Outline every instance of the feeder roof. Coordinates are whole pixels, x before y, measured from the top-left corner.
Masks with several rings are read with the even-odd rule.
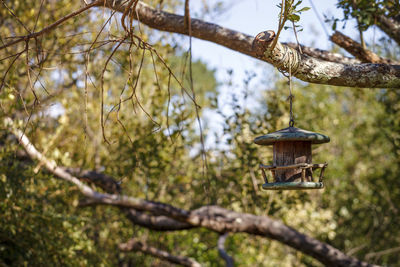
[[[255,138],[254,143],[261,145],[272,145],[276,142],[285,141],[311,141],[312,144],[318,144],[330,142],[330,138],[328,136],[318,133],[316,133],[302,129],[294,127],[288,127],[275,132],[271,133]]]

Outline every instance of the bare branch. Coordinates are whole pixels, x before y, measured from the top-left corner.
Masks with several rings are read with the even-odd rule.
[[[376,17],[377,21],[377,26],[383,31],[391,38],[397,42],[400,46],[400,21],[397,20],[393,18],[388,17],[384,15],[380,15]]]
[[[400,88],[400,66],[396,65],[372,64],[344,64],[345,62],[336,63],[323,60],[306,55],[302,55],[299,59],[299,68],[295,76],[300,79],[307,82],[332,85],[356,87],[379,88]],[[256,52],[252,48],[252,44],[253,38],[248,35],[210,23],[197,19],[191,18],[191,33],[193,37],[213,42],[247,55],[261,59],[276,66],[281,64],[282,57],[275,57],[272,53],[258,57]],[[184,24],[184,16],[177,15],[154,9],[141,2],[138,3],[134,17],[140,16],[140,22],[147,25],[152,28],[164,31],[188,35],[189,33]],[[104,6],[119,12],[124,12],[126,5],[126,1],[118,0],[107,0]],[[290,48],[280,43],[280,47]],[[274,38],[269,41],[273,42]]]
[[[190,258],[181,256],[177,256],[173,255],[166,251],[161,250],[154,247],[149,246],[143,242],[139,241],[134,238],[132,238],[126,243],[120,244],[119,247],[122,251],[139,251],[144,253],[172,263],[179,264],[183,266],[198,267],[202,266],[201,265],[201,264],[194,260]]]
[[[395,248],[391,248],[384,250],[376,252],[367,253],[365,257],[368,260],[375,257],[379,257],[383,256],[387,254],[395,253],[400,251],[400,247],[393,247]]]
[[[297,50],[282,44],[278,42],[276,46],[273,50],[270,49],[272,42],[275,38],[275,33],[272,31],[266,31],[257,35],[254,41],[253,46],[255,51],[259,57],[269,62],[282,71],[287,72],[291,69],[293,75],[302,80],[314,83],[319,83],[340,86],[375,88],[400,88],[400,65],[374,64],[367,63],[365,64],[344,64],[325,61],[314,58],[304,54],[300,54]]]
[[[114,180],[113,177],[109,176],[105,174],[94,171],[88,170],[82,170],[78,168],[63,167],[59,167],[63,169],[68,173],[75,176],[82,178],[85,180],[98,186],[104,190],[109,193],[119,193],[121,192],[121,188],[119,183]]]
[[[341,47],[358,59],[362,62],[369,63],[393,64],[398,64],[398,62],[395,62],[389,59],[386,59],[382,58],[373,52],[367,49],[366,49],[360,44],[349,37],[345,35],[338,31],[335,31],[335,32],[330,38],[332,42]]]
[[[153,230],[160,231],[173,231],[190,229],[195,227],[187,223],[180,222],[165,216],[157,216],[151,215],[135,210],[136,209],[120,208],[125,214],[128,219],[134,224]],[[94,171],[86,170],[82,170],[78,168],[60,167],[67,172],[73,175],[85,180],[98,186],[108,193],[121,193],[120,184],[112,177],[105,174]],[[90,198],[80,201],[79,205],[80,207],[93,205]]]
[[[328,52],[330,51],[323,50],[316,48],[309,47],[302,45],[300,45],[301,48],[303,53],[311,57],[312,57],[323,60],[333,62],[347,64],[357,64],[361,63],[361,61],[355,58],[350,58],[338,53]],[[295,43],[283,43],[285,42],[281,43],[290,47],[294,49],[298,49],[298,45]]]
[[[147,214],[143,212],[138,211],[134,209],[126,209],[125,212],[126,216],[131,222],[135,224],[152,230],[161,231],[173,231],[189,229],[195,228],[195,226],[182,222],[175,220],[165,216],[155,216]]]
[[[234,261],[232,257],[226,252],[225,247],[225,243],[228,236],[228,233],[221,234],[218,240],[218,249],[219,255],[223,258],[226,263],[226,267],[233,267],[234,265]]]
[[[330,266],[374,266],[347,255],[330,245],[308,236],[300,233],[294,229],[285,225],[281,222],[269,218],[265,216],[258,216],[251,214],[234,212],[217,206],[205,206],[195,210],[189,211],[166,204],[122,195],[108,194],[99,193],[83,183],[77,178],[71,175],[41,154],[33,145],[22,131],[18,130],[10,118],[6,118],[4,122],[8,128],[18,139],[31,158],[43,162],[45,168],[56,176],[60,178],[76,185],[83,195],[91,199],[92,204],[103,204],[146,211],[156,215],[162,215],[195,227],[203,227],[215,232],[222,233],[230,232],[235,233],[241,232],[270,238],[278,241],[313,257],[323,263]]]
[[[320,50],[306,49],[302,46],[305,54],[298,57],[295,64],[299,66],[294,76],[304,81],[313,83],[354,87],[381,88],[400,88],[400,65],[376,64],[357,64],[347,58],[334,56],[328,52],[321,52]],[[187,35],[213,42],[234,50],[270,63],[277,67],[281,67],[284,53],[275,53],[277,51],[290,51],[291,47],[281,43],[270,52],[274,53],[265,53],[260,56],[252,48],[253,38],[248,35],[197,19],[190,19],[191,27],[185,27],[185,17],[154,9],[143,3],[135,1],[136,12],[130,12],[132,18],[136,19],[140,18],[141,23],[145,24],[155,29]],[[2,49],[44,34],[54,29],[69,18],[73,17],[94,6],[106,7],[125,14],[129,8],[131,1],[116,0],[98,0],[64,17],[40,31],[23,36],[0,47]],[[378,25],[392,34],[391,37],[395,39],[396,36],[400,36],[400,24],[389,18],[380,18]],[[268,42],[270,45],[276,41],[275,35]],[[260,39],[254,39],[259,43]]]

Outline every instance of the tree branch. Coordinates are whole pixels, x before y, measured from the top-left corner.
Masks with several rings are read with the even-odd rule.
[[[121,189],[120,184],[113,179],[113,177],[95,171],[87,170],[82,170],[78,168],[64,167],[59,167],[61,168],[66,172],[70,174],[78,177],[82,179],[80,180],[85,180],[98,186],[104,190],[109,193],[121,193]]]
[[[362,62],[359,59],[347,57],[343,55],[338,53],[334,53],[316,48],[309,47],[302,45],[300,45],[303,53],[311,57],[312,57],[323,60],[333,62],[347,64],[358,64]],[[295,43],[281,43],[288,46],[294,49],[298,49],[298,45]]]
[[[226,252],[225,247],[225,243],[228,236],[228,233],[221,234],[218,240],[218,249],[219,255],[223,258],[226,263],[226,267],[233,267],[234,265],[234,261],[232,257]]]
[[[300,54],[297,50],[282,44],[278,42],[272,52],[270,48],[276,34],[272,31],[266,31],[257,35],[254,40],[253,47],[258,56],[263,59],[272,63],[276,67],[282,71],[287,72],[291,69],[293,75],[302,80],[314,83],[320,83],[341,86],[377,88],[400,88],[400,65],[374,64],[344,64],[325,61],[314,58],[304,54]]]
[[[373,52],[367,49],[366,49],[360,44],[349,37],[345,35],[338,31],[335,31],[335,32],[330,38],[331,41],[337,45],[343,48],[348,52],[358,59],[362,62],[367,63],[372,63],[391,64],[398,63],[393,61],[389,59],[385,59],[379,56]]]
[[[4,121],[9,130],[14,134],[32,159],[39,160],[49,172],[60,178],[76,185],[83,195],[91,199],[92,204],[101,204],[134,209],[150,212],[154,215],[162,215],[190,225],[194,227],[203,227],[215,232],[222,233],[230,232],[235,233],[241,232],[270,238],[278,241],[313,257],[323,263],[330,266],[374,266],[344,254],[339,250],[329,245],[318,240],[300,233],[294,229],[268,217],[231,211],[217,206],[204,206],[193,211],[189,211],[166,204],[122,195],[108,194],[99,193],[83,183],[77,178],[68,173],[53,162],[48,159],[37,150],[23,132],[16,128],[13,122],[10,118],[6,118]]]
[[[143,212],[138,211],[134,209],[125,209],[125,213],[127,217],[131,222],[135,224],[152,230],[161,231],[174,231],[190,229],[195,228],[195,226],[182,222],[175,220],[165,216],[156,216],[147,214]]]
[[[380,15],[376,17],[377,21],[376,25],[383,31],[391,38],[397,42],[400,46],[400,21],[397,20],[393,18],[388,17],[384,15]]]
[[[194,260],[190,258],[181,256],[177,256],[173,255],[168,252],[149,246],[146,244],[135,239],[136,238],[131,238],[127,243],[120,244],[119,247],[122,251],[140,251],[144,253],[161,259],[172,263],[179,264],[184,266],[197,267],[201,267],[201,264]]]
[[[190,229],[195,227],[187,223],[183,223],[170,218],[165,216],[156,216],[147,214],[136,210],[131,208],[125,208],[121,207],[121,209],[129,220],[134,224],[153,230],[160,231],[173,231]],[[108,193],[121,193],[121,188],[119,183],[115,181],[113,177],[94,171],[84,170],[80,170],[79,168],[59,167],[71,174],[85,180],[98,186]],[[79,206],[81,207],[94,205],[92,199],[88,198],[80,201]]]
[[[306,55],[301,55],[298,59],[299,68],[294,76],[304,81],[314,83],[342,86],[376,88],[400,88],[400,66],[396,65],[372,64],[345,64],[326,61]],[[210,41],[250,56],[255,57],[272,64],[276,67],[281,65],[283,54],[279,57],[274,53],[263,54],[259,57],[252,47],[253,38],[245,34],[197,19],[191,18],[191,24],[192,36],[204,40]],[[134,13],[135,19],[139,17],[141,23],[158,30],[188,35],[188,31],[185,27],[184,16],[177,15],[154,9],[143,3],[139,2]],[[120,12],[124,12],[127,1],[117,0],[106,0],[107,3],[100,5]],[[280,48],[291,48],[280,43]],[[273,37],[270,42],[274,41]]]

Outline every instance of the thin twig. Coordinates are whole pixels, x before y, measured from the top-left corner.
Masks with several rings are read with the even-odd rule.
[[[11,46],[21,42],[24,41],[28,41],[32,38],[35,38],[47,33],[48,32],[54,29],[64,22],[71,18],[76,16],[89,9],[97,6],[104,1],[98,0],[82,8],[67,15],[48,26],[37,32],[34,32],[24,36],[22,36],[13,41],[10,42],[0,47],[0,50],[4,49]]]

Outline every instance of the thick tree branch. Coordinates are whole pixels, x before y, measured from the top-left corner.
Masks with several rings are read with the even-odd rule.
[[[104,190],[109,193],[121,193],[121,189],[120,184],[113,179],[113,177],[95,171],[87,170],[82,170],[78,168],[64,167],[60,167],[68,173],[74,176],[81,178],[81,180],[87,181],[94,184],[98,186]]]
[[[396,65],[380,64],[355,64],[355,62],[345,57],[339,57],[329,52],[303,47],[304,52],[306,53],[296,58],[299,62],[294,63],[297,67],[294,76],[304,81],[313,83],[354,87],[385,88],[400,88],[400,66]],[[284,71],[288,71],[282,63],[285,53],[275,53],[277,49],[288,51],[293,50],[291,47],[281,43],[274,50],[259,56],[252,48],[252,44],[253,38],[245,34],[197,19],[190,19],[191,23],[190,31],[192,36],[201,39],[213,42],[234,50],[265,61],[270,63]],[[154,9],[141,2],[135,2],[132,8],[136,8],[135,11],[130,12],[134,18],[151,27],[159,30],[189,35],[189,29],[185,25],[185,17],[169,13]],[[129,6],[130,1],[116,0],[98,0],[62,18],[40,31],[20,37],[0,47],[2,49],[44,34],[54,29],[67,20],[77,15],[94,6],[103,6],[124,13]],[[394,39],[399,42],[400,36],[400,24],[390,18],[380,17],[377,24]],[[274,42],[275,38],[271,38],[271,42]],[[261,39],[256,39],[257,42]]]
[[[119,247],[122,251],[139,251],[144,253],[172,263],[179,264],[183,266],[198,267],[202,266],[201,265],[201,264],[194,260],[190,258],[181,256],[177,256],[173,255],[168,252],[149,246],[146,244],[133,238],[126,243],[120,244]]]
[[[384,88],[400,88],[400,66],[396,65],[372,64],[351,64],[336,63],[322,60],[306,55],[301,55],[297,60],[299,59],[297,72],[294,76],[304,81],[313,83],[355,87]],[[191,18],[191,36],[204,40],[210,41],[250,56],[255,57],[280,67],[281,67],[284,54],[271,53],[265,54],[258,58],[257,53],[252,49],[252,44],[253,38],[245,34],[210,23],[200,20]],[[133,12],[135,19],[139,19],[141,23],[145,24],[152,28],[164,31],[188,35],[188,31],[185,27],[184,20],[184,16],[177,15],[154,9],[143,3],[139,2],[136,8],[137,12]],[[105,7],[121,12],[125,11],[126,1],[118,0],[106,0]],[[280,44],[280,48],[290,48],[286,45]],[[273,37],[270,41],[274,41]]]
[[[309,47],[302,45],[300,45],[303,53],[311,57],[312,57],[323,60],[333,62],[347,64],[357,64],[361,63],[360,59],[347,57],[341,54],[327,51],[316,48]],[[298,45],[295,43],[281,43],[288,46],[294,49],[298,49]]]
[[[226,267],[233,267],[234,265],[234,261],[232,257],[226,252],[225,247],[225,243],[228,236],[228,233],[221,234],[218,240],[218,250],[219,254],[224,260],[226,264]]]
[[[383,31],[391,38],[397,42],[400,46],[400,21],[397,20],[393,18],[388,17],[384,15],[380,15],[376,17],[377,21],[377,26]]]
[[[160,231],[174,231],[195,228],[192,225],[185,223],[180,222],[165,216],[156,216],[147,214],[136,210],[131,208],[125,208],[121,207],[121,209],[129,220],[134,224],[153,230]],[[59,167],[67,172],[82,179],[94,184],[98,186],[108,193],[121,193],[121,188],[119,183],[115,181],[113,177],[94,171],[84,170],[80,170],[79,168]],[[80,207],[89,206],[93,204],[91,198],[80,201],[79,205]]]
[[[44,167],[56,176],[60,178],[76,185],[83,195],[91,199],[93,203],[100,204],[110,205],[146,211],[156,215],[162,215],[184,223],[189,224],[194,227],[203,227],[216,232],[221,233],[231,232],[236,233],[240,232],[267,237],[278,241],[313,257],[328,266],[374,266],[344,254],[339,250],[329,245],[318,240],[300,233],[294,229],[285,225],[282,223],[264,216],[258,216],[251,214],[234,212],[217,206],[207,206],[191,211],[187,211],[167,204],[149,201],[137,198],[122,195],[104,194],[95,191],[45,157],[35,148],[23,132],[17,129],[10,118],[6,118],[4,122],[11,132],[15,135],[30,157],[43,163]]]
[[[314,83],[320,83],[341,86],[359,87],[380,88],[400,88],[400,65],[374,64],[344,64],[325,61],[314,58],[307,55],[301,54],[296,50],[278,42],[272,52],[270,48],[276,34],[272,31],[266,31],[257,35],[252,46],[259,57],[269,61],[276,67],[282,71],[287,72],[291,69],[293,75],[302,80]]]
[[[143,212],[138,211],[134,209],[125,209],[125,213],[127,217],[131,222],[135,224],[152,230],[161,231],[175,231],[195,228],[196,227],[188,223],[180,222],[165,216],[155,216],[147,214]]]
[[[349,37],[345,35],[338,31],[335,31],[335,32],[330,38],[332,42],[341,47],[358,59],[362,62],[367,63],[371,63],[392,64],[397,63],[391,60],[382,58],[373,52],[367,49],[363,48],[363,46]]]

